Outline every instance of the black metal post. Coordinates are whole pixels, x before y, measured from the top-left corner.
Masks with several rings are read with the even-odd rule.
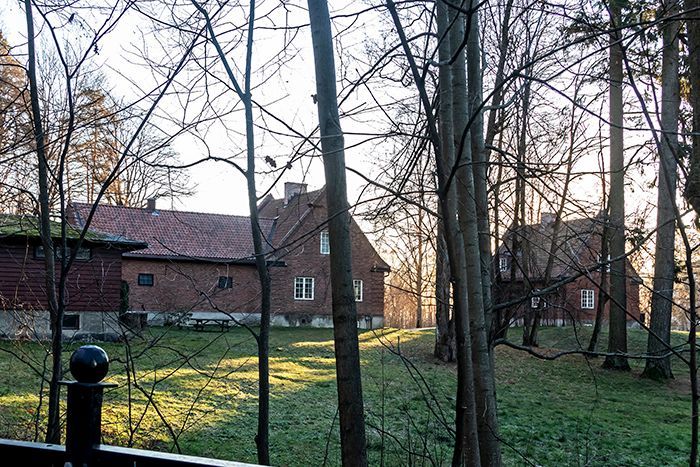
[[[81,347],[72,354],[70,362],[70,372],[77,381],[61,381],[67,388],[66,460],[74,467],[90,466],[93,448],[101,443],[101,413],[104,387],[115,387],[117,385],[99,382],[106,376],[109,362],[106,352],[100,347],[90,345]]]

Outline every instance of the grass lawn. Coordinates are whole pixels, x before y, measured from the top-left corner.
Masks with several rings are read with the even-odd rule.
[[[542,361],[515,350],[499,347],[496,354],[497,386],[504,458],[507,465],[685,465],[690,436],[690,394],[687,370],[678,362],[674,367],[676,379],[668,384],[639,379],[644,362],[632,361],[633,372],[621,374],[600,369],[601,360],[570,356],[554,361]],[[174,438],[183,453],[255,463],[257,371],[254,342],[245,330],[237,329],[222,333],[166,330],[152,327],[145,340],[135,339],[129,348],[122,344],[103,344],[112,360],[108,381],[120,385],[106,393],[102,427],[106,443],[165,450],[175,450]],[[449,465],[452,437],[447,429],[453,417],[455,367],[432,359],[433,330],[407,331],[387,330],[360,334],[365,407],[367,413],[370,465]],[[271,458],[274,465],[293,466],[339,465],[339,454],[332,330],[273,328],[271,342]],[[40,380],[24,360],[30,361],[37,371],[44,365],[45,349],[38,343],[1,342],[0,352],[0,437],[33,439]],[[545,328],[541,334],[543,348],[571,349],[578,344],[570,328]],[[647,337],[640,331],[630,331],[630,351],[643,351]],[[136,369],[127,378],[126,363],[129,353]],[[400,349],[409,364],[386,348]],[[516,343],[520,330],[512,329],[511,337]],[[581,331],[585,347],[588,328]]]

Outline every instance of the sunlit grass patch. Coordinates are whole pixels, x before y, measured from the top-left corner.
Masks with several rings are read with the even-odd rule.
[[[545,362],[504,346],[496,350],[496,372],[500,430],[504,442],[503,453],[507,465],[673,465],[686,463],[689,434],[689,391],[686,368],[675,364],[676,381],[659,383],[638,378],[644,362],[634,360],[632,373],[609,372],[599,368],[603,360],[571,356]],[[112,359],[109,380],[120,386],[106,392],[103,413],[103,435],[107,443],[170,451],[179,449],[189,454],[254,462],[258,388],[257,349],[247,330],[235,329],[223,334],[150,328],[143,339],[135,339],[129,344],[103,344]],[[451,455],[456,366],[433,359],[434,331],[385,330],[364,331],[359,335],[369,456],[371,465],[447,465]],[[339,465],[337,401],[332,330],[272,328],[270,348],[271,417],[270,422],[272,464],[279,465]],[[2,436],[27,439],[34,438],[40,379],[20,358],[36,366],[44,361],[45,349],[39,344],[1,342],[0,346],[13,352],[0,354],[0,428]],[[587,343],[590,330],[585,327],[575,334],[568,328],[542,328],[540,350],[549,353]],[[647,337],[639,331],[630,331],[630,352],[643,352]],[[518,343],[520,330],[512,329],[511,338]],[[604,334],[600,340],[603,350],[607,339]],[[683,340],[683,334],[674,334],[674,339]],[[45,417],[45,403],[40,416]]]

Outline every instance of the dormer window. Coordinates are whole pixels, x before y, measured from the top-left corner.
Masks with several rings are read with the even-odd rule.
[[[507,272],[509,269],[509,262],[508,258],[504,256],[500,256],[499,261],[499,270],[502,272]]]
[[[320,234],[320,253],[326,255],[330,254],[330,250],[329,235],[328,231],[322,231]]]

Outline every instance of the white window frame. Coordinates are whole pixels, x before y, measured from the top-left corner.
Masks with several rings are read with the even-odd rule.
[[[603,270],[606,272],[610,272],[611,268],[611,264],[610,262],[611,258],[609,253],[606,260],[603,259],[602,255],[599,255],[599,259],[598,261],[599,263],[603,263],[605,262],[607,264],[602,265],[601,270]]]
[[[539,307],[540,303],[540,298],[539,296],[537,297],[531,297],[531,308],[536,309]]]
[[[582,309],[595,309],[595,291],[592,289],[581,289],[581,300],[580,304]]]
[[[330,249],[329,232],[327,231],[321,231],[320,234],[320,253],[324,255],[329,255],[330,253]]]
[[[314,300],[315,281],[313,277],[304,277],[300,276],[295,278],[294,283],[294,300],[302,300],[309,301]],[[310,296],[306,293],[309,291],[306,286],[310,284]],[[300,294],[296,293],[300,291],[302,292]],[[297,287],[301,287],[300,289]]]
[[[363,281],[358,279],[354,279],[353,282],[353,287],[355,299],[356,302],[362,302],[364,297],[363,292]]]
[[[509,263],[508,258],[504,256],[500,256],[499,259],[499,270],[502,272],[507,272],[509,268]]]

